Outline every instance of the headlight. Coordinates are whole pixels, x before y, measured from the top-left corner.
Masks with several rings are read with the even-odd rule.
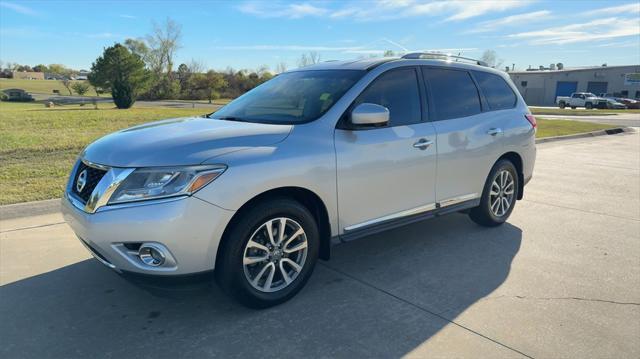
[[[136,201],[169,197],[192,194],[214,180],[226,170],[226,166],[221,166],[216,166],[161,167],[155,168],[141,168],[134,171],[120,184],[111,197],[108,204],[113,204]]]

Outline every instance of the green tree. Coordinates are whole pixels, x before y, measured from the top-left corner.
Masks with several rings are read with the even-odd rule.
[[[38,72],[49,72],[47,66],[42,64],[40,64],[33,67],[33,71]]]
[[[116,107],[121,109],[130,108],[135,101],[138,95],[144,88],[148,78],[144,63],[140,56],[132,53],[129,49],[121,44],[117,43],[113,46],[105,49],[102,56],[98,57],[92,66],[89,81],[94,87],[98,87],[105,90],[110,89]]]
[[[90,88],[90,85],[84,81],[77,81],[79,82],[74,82],[71,86],[71,87],[78,95],[82,96],[88,92]]]
[[[205,95],[206,98],[211,104],[213,99],[219,98],[221,91],[228,85],[223,76],[223,75],[212,70],[206,72],[208,73],[194,75],[197,88],[201,90]]]

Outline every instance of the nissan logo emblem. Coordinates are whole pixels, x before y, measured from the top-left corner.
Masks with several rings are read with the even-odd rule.
[[[76,189],[78,193],[81,193],[85,187],[87,179],[87,171],[86,169],[82,171],[81,171],[77,178],[76,183]]]

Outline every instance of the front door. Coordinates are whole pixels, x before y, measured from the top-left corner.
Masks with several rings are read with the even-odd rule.
[[[406,67],[388,71],[380,75],[356,100],[347,113],[360,103],[373,103],[386,107],[390,113],[390,122],[384,127],[364,127],[338,126],[335,132],[335,145],[337,161],[338,210],[341,230],[348,232],[408,216],[435,208],[436,146],[435,130],[431,123],[423,121],[422,112],[426,102],[421,100],[421,82],[416,68]],[[349,120],[347,115],[345,121]]]

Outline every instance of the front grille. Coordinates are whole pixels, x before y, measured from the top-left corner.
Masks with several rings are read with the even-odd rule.
[[[88,201],[93,191],[99,182],[106,173],[107,171],[86,165],[82,160],[79,164],[73,181],[72,192],[84,202],[84,205]],[[78,191],[78,181],[84,170],[86,173],[86,177],[85,184],[81,191]]]

